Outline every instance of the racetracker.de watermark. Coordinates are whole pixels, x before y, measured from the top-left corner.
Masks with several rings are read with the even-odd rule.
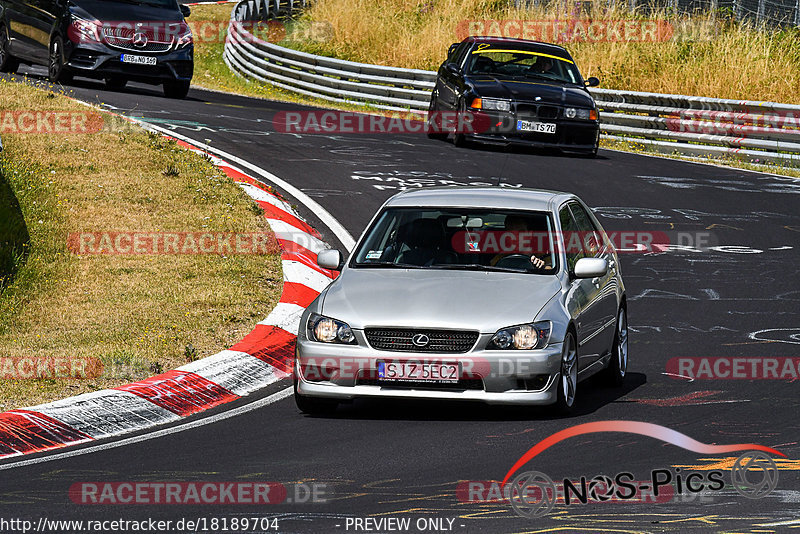
[[[739,380],[800,380],[800,358],[796,357],[676,357],[668,360],[666,367],[667,375],[675,379],[685,378],[698,379]]]
[[[45,357],[23,356],[21,357],[0,357],[0,378],[17,380],[24,379],[92,379],[100,377],[104,367],[102,362],[98,358]]]
[[[498,19],[464,20],[457,25],[456,31],[457,39],[462,40],[470,35],[492,36],[548,42],[661,42],[670,40],[674,33],[674,26],[668,21],[663,19],[651,20],[601,19],[563,19]]]
[[[140,49],[144,52],[148,52],[148,46],[159,45],[161,49],[168,45],[181,49],[195,42],[211,44],[223,44],[229,36],[238,42],[253,43],[265,42],[278,43],[286,40],[322,42],[332,40],[335,30],[329,21],[294,21],[288,22],[275,20],[263,21],[195,20],[182,21],[166,20],[133,20],[95,21],[74,19],[67,31],[67,36],[70,41],[77,44],[94,44],[103,43],[113,46]]]
[[[454,133],[473,134],[485,132],[493,126],[491,118],[485,113],[474,111],[459,112],[455,111],[439,111],[426,114],[418,113],[408,113],[385,115],[331,110],[329,111],[282,111],[275,114],[273,124],[275,131],[283,133],[312,134],[412,134],[435,133]]]
[[[256,481],[167,481],[149,482],[135,481],[93,482],[86,481],[72,484],[68,490],[69,498],[73,503],[81,505],[129,505],[134,504],[157,505],[191,505],[195,504],[216,505],[256,505],[290,503],[302,504],[307,503],[325,503],[330,496],[329,487],[323,483],[287,483]]]
[[[159,255],[214,254],[223,255],[242,254],[251,255],[276,254],[282,251],[281,245],[273,233],[190,232],[73,232],[68,235],[68,247],[71,252],[81,255]],[[298,236],[307,234],[297,232]]]
[[[0,112],[0,133],[5,134],[84,134],[97,133],[103,130],[105,126],[103,116],[99,113],[87,111],[75,111],[5,110]]]

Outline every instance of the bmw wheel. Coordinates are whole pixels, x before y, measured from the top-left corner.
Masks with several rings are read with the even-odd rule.
[[[463,121],[465,120],[466,108],[466,103],[462,98],[457,107],[457,116],[455,121],[456,125],[454,130],[453,139],[453,143],[455,147],[463,147],[467,146],[468,142],[464,133],[458,131],[459,127],[463,127]]]
[[[442,122],[441,117],[437,117],[433,114],[438,112],[436,103],[437,101],[437,94],[435,90],[432,94],[428,112],[428,116],[426,122],[426,131],[428,139],[434,139],[441,140],[446,139],[448,134],[446,131],[442,132]],[[434,124],[430,123],[432,115],[433,115]]]

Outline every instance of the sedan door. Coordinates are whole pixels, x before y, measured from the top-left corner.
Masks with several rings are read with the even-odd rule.
[[[617,308],[617,288],[615,259],[613,251],[591,219],[586,208],[579,202],[570,202],[569,206],[580,234],[585,256],[606,259],[609,268],[605,275],[587,280],[592,286],[592,298],[586,310],[586,323],[590,325],[591,335],[583,340],[585,347],[581,348],[581,341],[579,340],[579,353],[583,352],[587,357],[595,359],[601,356],[612,347]]]
[[[586,368],[597,359],[597,355],[592,352],[594,345],[591,341],[595,336],[597,319],[591,305],[595,300],[599,291],[590,279],[578,279],[573,277],[574,267],[578,260],[586,256],[577,225],[567,204],[559,209],[559,216],[566,260],[566,268],[569,275],[569,286],[565,301],[565,305],[576,326],[578,347],[578,368],[579,372]]]

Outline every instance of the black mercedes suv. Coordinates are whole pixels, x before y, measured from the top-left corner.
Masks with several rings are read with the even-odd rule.
[[[188,91],[193,72],[193,39],[191,30],[185,21],[190,12],[189,8],[172,0],[0,0],[0,72],[15,72],[20,63],[47,65],[50,82],[67,83],[73,75],[103,79],[109,88],[120,89],[130,80],[163,86],[164,94],[172,98],[184,98]]]

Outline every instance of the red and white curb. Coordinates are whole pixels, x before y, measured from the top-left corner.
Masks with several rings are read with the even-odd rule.
[[[0,413],[0,459],[60,448],[140,430],[175,421],[237,399],[289,376],[292,371],[296,334],[302,312],[338,273],[317,267],[316,253],[327,247],[315,230],[299,216],[289,204],[260,182],[231,164],[177,138],[178,145],[208,157],[232,179],[262,208],[282,250],[283,290],[279,303],[244,339],[227,350],[141,381],[27,408]]]

